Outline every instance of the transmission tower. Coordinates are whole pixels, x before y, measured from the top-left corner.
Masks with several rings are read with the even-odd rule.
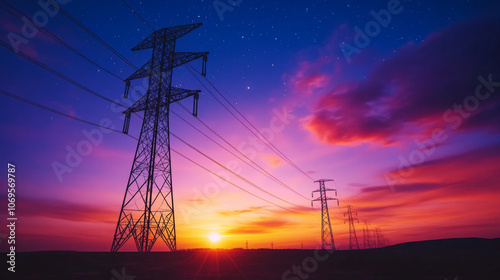
[[[334,181],[330,179],[323,179],[314,181],[319,183],[319,189],[312,192],[312,197],[314,197],[314,192],[320,192],[320,197],[315,199],[310,202],[312,207],[314,201],[320,201],[322,208],[322,218],[321,231],[322,249],[331,249],[335,250],[334,238],[333,237],[331,225],[328,208],[327,201],[330,200],[336,200],[338,206],[339,202],[337,198],[331,198],[326,196],[326,191],[334,191],[337,197],[337,189],[325,189],[325,181]]]
[[[344,218],[347,214],[347,219],[343,222],[345,223],[346,221],[349,222],[349,238],[350,236],[349,248],[350,250],[355,249],[360,249],[355,229],[354,222],[355,221],[359,222],[358,218],[357,217],[357,212],[353,212],[352,210],[352,206],[351,205],[347,205],[347,211],[348,212],[344,213]]]
[[[172,87],[172,73],[174,68],[196,59],[203,57],[202,75],[206,75],[206,64],[208,52],[195,53],[191,52],[175,52],[175,41],[203,24],[199,23],[161,29],[154,32],[131,50],[135,51],[153,48],[152,59],[126,79],[125,97],[127,98],[131,80],[142,78],[148,78],[148,89],[145,95],[129,108],[124,111],[125,117],[123,132],[128,134],[131,114],[136,112],[145,111],[140,135],[120,213],[115,232],[111,251],[116,253],[132,236],[138,252],[149,252],[160,237],[172,252],[176,250],[176,236],[174,210],[170,145],[169,116],[169,108],[171,104],[191,96],[194,96],[193,115],[197,116],[197,109],[199,90],[189,90]]]
[[[379,247],[384,247],[389,245],[388,239],[382,233],[379,227],[378,226],[375,230],[376,246],[376,247],[381,248]]]
[[[368,226],[369,224],[370,223],[366,220],[364,220],[363,237],[363,245],[364,249],[367,249],[372,247],[372,243],[370,230]]]

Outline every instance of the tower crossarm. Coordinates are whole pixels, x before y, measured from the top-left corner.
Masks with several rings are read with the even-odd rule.
[[[152,59],[151,59],[141,67],[135,71],[132,75],[125,79],[126,82],[128,82],[132,80],[143,78],[150,76],[151,72],[152,72],[151,65]]]
[[[200,90],[191,90],[173,87],[170,89],[172,90],[170,94],[166,93],[162,93],[166,96],[170,96],[169,100],[164,100],[160,106],[165,106],[172,103],[182,100],[191,96],[199,95]],[[147,109],[147,94],[143,96],[135,103],[122,113],[127,114],[143,111]]]
[[[319,197],[321,198],[317,198],[311,201],[311,206],[313,206],[313,202],[318,201],[322,202],[328,200],[335,200],[337,201],[337,205],[339,205],[339,200],[336,198],[331,198],[329,197],[323,198]]]
[[[325,191],[334,191],[335,193],[336,196],[337,194],[337,190],[335,189],[325,189]],[[321,194],[321,190],[319,189],[317,190],[312,191],[312,197],[314,197],[314,193],[316,192],[320,192]]]
[[[203,68],[202,75],[205,76],[206,70],[205,72],[206,67],[206,63],[208,56],[209,52],[176,52],[174,56],[173,65],[172,69],[173,68],[177,67],[184,64],[197,59],[203,57]],[[171,69],[163,69],[163,71],[169,70]]]
[[[202,91],[198,90],[190,90],[179,88],[172,87],[172,91],[170,95],[170,99],[169,102],[172,103],[176,102],[191,96],[197,96]]]
[[[202,75],[205,76],[206,72],[206,63],[209,52],[176,52],[174,55],[173,62],[171,67],[164,63],[164,67],[162,68],[162,72],[167,72],[165,71],[171,70],[177,67],[189,62],[203,57]],[[124,81],[128,82],[132,80],[149,77],[151,73],[151,68],[152,58],[140,68],[137,70],[130,76]]]
[[[322,182],[335,181],[332,179],[322,179],[314,181],[314,183]]]
[[[166,106],[189,97],[194,96],[193,111],[193,115],[197,117],[198,106],[198,102],[200,90],[189,90],[180,88],[172,87],[171,89],[171,93],[162,93],[163,96],[169,96],[169,100],[164,100],[160,106]],[[123,132],[127,134],[130,122],[130,118],[132,113],[143,111],[147,110],[148,102],[147,97],[147,93],[135,103],[122,113],[126,114],[125,115],[125,120]],[[149,106],[153,106],[152,101],[150,101]]]
[[[129,114],[146,110],[147,102],[147,94],[145,94],[137,101],[131,106],[126,110],[122,113],[126,114]]]
[[[132,49],[132,51],[142,50],[144,49],[153,48],[156,40],[161,40],[165,42],[172,41],[177,39],[181,37],[194,30],[202,25],[202,23],[197,23],[195,24],[190,24],[171,27],[164,28],[156,31],[147,37],[145,39]]]

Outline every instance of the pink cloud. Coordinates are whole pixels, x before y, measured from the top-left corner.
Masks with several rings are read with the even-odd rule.
[[[460,117],[460,130],[485,129],[497,131],[500,120],[500,95],[490,94],[487,99],[480,102],[478,107],[464,118],[454,105],[470,108],[475,105],[471,97],[476,95],[477,86],[485,83],[478,80],[480,74],[488,81],[490,73],[494,82],[500,81],[500,39],[489,35],[500,31],[500,25],[497,20],[486,19],[453,26],[430,36],[425,42],[418,46],[407,44],[403,46],[395,57],[376,66],[367,79],[355,82],[346,82],[336,85],[318,100],[316,108],[305,125],[320,141],[331,144],[356,144],[375,141],[385,144],[395,141],[405,133],[404,129],[411,124],[422,129],[429,125],[447,127],[456,126]],[[314,90],[317,83],[315,77],[326,75],[333,76],[327,72],[315,72],[306,76],[299,71],[296,78],[301,77],[302,92],[309,93]],[[303,67],[307,73],[315,63],[304,63],[308,68]],[[489,86],[483,86],[482,93],[486,95]],[[449,115],[443,116],[447,110],[453,110]],[[316,64],[322,64],[320,59]],[[325,81],[332,79],[324,77]],[[329,83],[323,83],[323,88]]]
[[[329,78],[327,75],[325,75],[318,73],[313,73],[301,78],[301,79],[294,82],[295,89],[299,92],[309,95],[313,93],[313,91],[319,88],[321,88],[328,84]]]

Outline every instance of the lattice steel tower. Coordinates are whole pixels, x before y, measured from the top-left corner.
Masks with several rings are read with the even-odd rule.
[[[169,104],[194,96],[193,115],[197,116],[197,109],[199,90],[189,90],[172,87],[172,73],[174,68],[196,59],[203,57],[202,75],[206,74],[206,64],[208,52],[195,53],[189,52],[175,52],[176,40],[203,24],[199,23],[161,29],[154,32],[131,50],[135,51],[153,48],[152,59],[126,79],[125,97],[127,98],[131,80],[142,78],[148,78],[148,89],[145,95],[129,108],[124,111],[125,117],[123,132],[128,134],[131,114],[137,112],[144,111],[144,117],[137,147],[113,240],[111,251],[116,253],[132,236],[138,252],[149,252],[160,237],[172,252],[176,250],[176,238],[170,146],[169,115]]]
[[[351,205],[347,205],[347,211],[348,212],[344,213],[344,218],[347,214],[347,219],[343,222],[348,221],[349,223],[349,235],[350,239],[349,248],[350,250],[355,249],[360,249],[355,229],[354,222],[355,221],[359,222],[358,218],[357,217],[357,212],[353,212],[352,210],[352,206]]]
[[[337,193],[337,189],[325,189],[325,181],[334,181],[330,179],[321,179],[314,182],[319,182],[319,189],[312,192],[312,197],[314,197],[314,192],[320,192],[320,197],[315,199],[310,202],[312,207],[314,201],[321,201],[322,210],[321,237],[322,245],[322,249],[331,249],[335,250],[334,238],[333,237],[330,219],[327,202],[329,200],[336,200],[338,206],[339,202],[337,198],[331,198],[326,196],[326,191],[334,191],[336,197]]]
[[[368,226],[369,224],[369,222],[365,220],[364,219],[364,223],[365,227],[364,226],[363,230],[364,249],[372,248],[373,244],[370,231],[371,231]]]

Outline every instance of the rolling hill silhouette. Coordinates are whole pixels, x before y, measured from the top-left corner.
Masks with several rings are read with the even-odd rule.
[[[329,255],[324,251],[288,249],[277,250],[263,249],[202,249],[180,250],[176,252],[158,252],[146,253],[124,252],[113,253],[105,252],[77,252],[69,251],[27,252],[17,253],[15,277],[4,269],[1,279],[128,279],[256,279],[260,280],[267,279],[396,279],[498,279],[500,275],[500,239],[462,238],[412,242],[394,245],[383,248],[362,250],[338,250]]]

